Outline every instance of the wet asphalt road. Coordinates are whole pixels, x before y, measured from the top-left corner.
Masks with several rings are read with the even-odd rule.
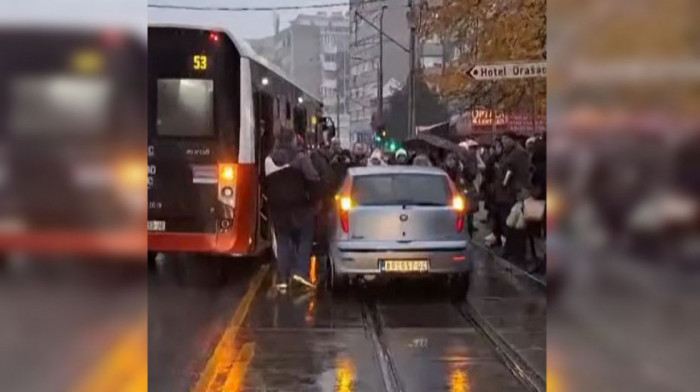
[[[542,381],[545,375],[546,353],[545,349],[546,303],[543,289],[516,272],[506,270],[489,259],[486,252],[476,251],[473,256],[477,261],[468,303],[452,303],[439,283],[418,281],[363,285],[341,296],[334,296],[321,290],[311,293],[299,290],[282,295],[271,289],[271,270],[264,260],[215,260],[199,257],[170,255],[161,260],[159,270],[149,274],[148,324],[149,360],[149,391],[483,391],[527,391],[527,380],[515,376],[501,343],[524,364],[536,380]],[[491,328],[486,331],[476,323],[485,323]],[[489,332],[504,339],[489,339]]]
[[[145,390],[147,378],[146,269],[132,263],[110,263],[105,261],[62,257],[18,258],[10,266],[6,265],[0,272],[0,308],[3,316],[0,325],[0,391],[71,391],[78,392],[115,390],[115,386],[129,390]]]

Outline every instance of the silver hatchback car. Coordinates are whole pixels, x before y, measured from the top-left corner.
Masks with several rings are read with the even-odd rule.
[[[336,198],[336,207],[333,213],[329,245],[329,257],[327,281],[331,289],[337,289],[344,286],[354,277],[369,275],[397,277],[410,276],[443,275],[450,283],[453,293],[463,297],[468,289],[471,266],[469,255],[469,245],[464,230],[467,207],[465,199],[458,191],[445,172],[437,168],[410,166],[375,166],[351,168]]]

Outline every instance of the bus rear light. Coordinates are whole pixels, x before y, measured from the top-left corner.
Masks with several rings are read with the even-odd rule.
[[[219,40],[219,34],[214,32],[211,32],[209,36],[210,40],[214,42],[218,42]]]
[[[219,182],[232,182],[235,178],[235,165],[231,164],[220,164],[219,167]]]
[[[230,207],[235,207],[236,183],[236,173],[237,169],[235,164],[224,163],[218,165],[218,198],[220,202]]]

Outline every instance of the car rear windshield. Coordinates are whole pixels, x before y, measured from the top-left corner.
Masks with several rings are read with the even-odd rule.
[[[445,176],[439,175],[413,174],[388,174],[384,175],[370,175],[354,177],[351,197],[357,205],[371,206],[382,205],[448,205],[450,198],[449,187]]]

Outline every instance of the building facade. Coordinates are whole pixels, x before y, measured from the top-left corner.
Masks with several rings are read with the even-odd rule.
[[[406,0],[388,0],[384,2],[367,2],[363,0],[351,0],[350,5],[350,16],[351,26],[349,96],[350,131],[366,131],[371,129],[371,122],[372,116],[377,110],[377,92],[379,73],[379,48],[380,32],[368,23],[355,15],[356,12],[379,28],[382,4],[388,7],[384,10],[383,25],[384,33],[390,36],[405,48],[409,47],[410,31],[406,14],[408,9]],[[409,72],[409,56],[407,52],[384,37],[383,44],[383,74],[384,84],[391,79],[395,79],[405,85]]]
[[[312,26],[296,25],[291,25],[271,37],[247,41],[257,53],[276,65],[299,86],[308,92],[316,96],[321,96],[322,65],[319,50],[321,43],[321,37],[318,29]]]
[[[317,28],[320,36],[319,57],[322,69],[320,85],[320,96],[323,100],[325,113],[332,118],[336,125],[341,144],[347,147],[350,143],[350,124],[347,99],[348,95],[348,85],[349,57],[348,53],[350,40],[350,27],[347,13],[339,12],[319,12],[315,14],[301,14],[291,22],[291,26],[305,26]]]
[[[350,124],[348,108],[349,41],[349,33],[350,25],[347,13],[339,12],[319,12],[315,14],[299,14],[286,29],[279,31],[279,19],[275,17],[275,36],[248,41],[255,51],[277,65],[300,85],[323,100],[325,114],[335,121],[341,143],[348,148],[350,144]]]

